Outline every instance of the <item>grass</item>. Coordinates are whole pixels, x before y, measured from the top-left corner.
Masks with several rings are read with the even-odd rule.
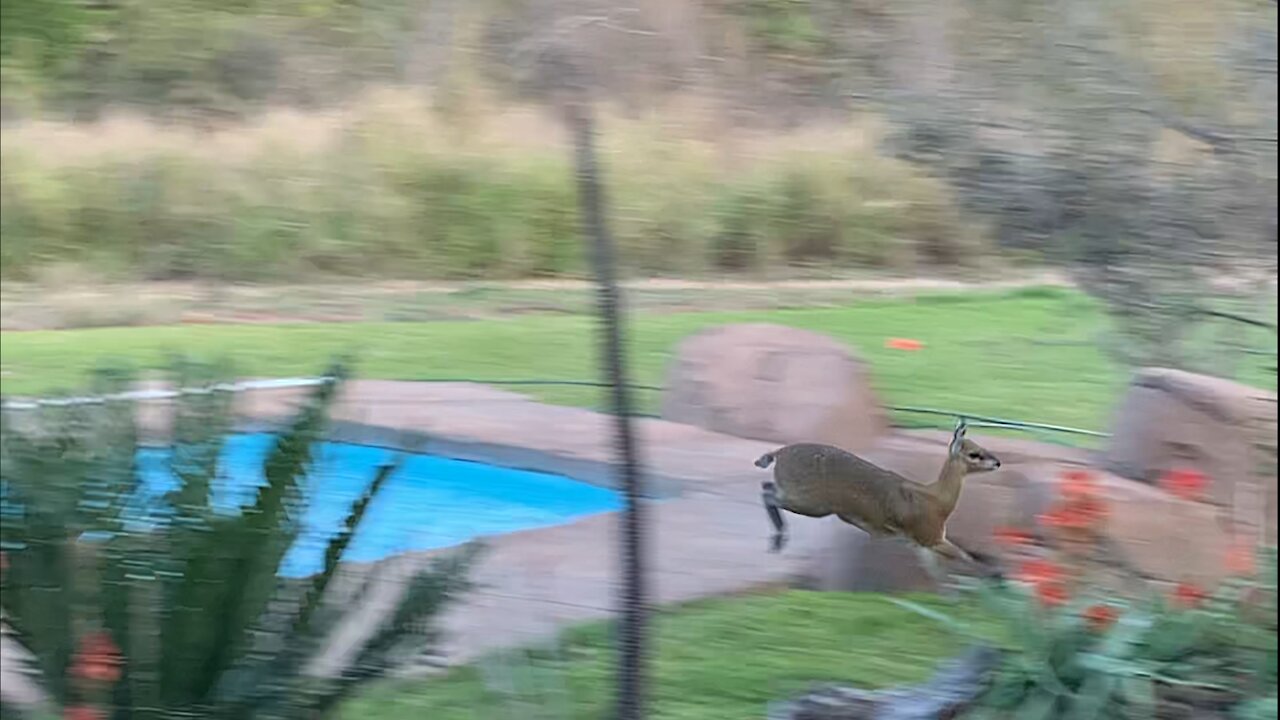
[[[1032,288],[1016,290],[853,301],[841,307],[634,314],[628,329],[633,383],[659,385],[678,341],[705,327],[734,322],[771,322],[824,333],[850,345],[871,364],[873,384],[887,404],[924,406],[1096,429],[1105,428],[1115,400],[1126,379],[1125,371],[1105,356],[1094,343],[1106,323],[1096,304],[1081,294],[1062,288]],[[159,368],[171,353],[233,360],[243,375],[275,377],[314,374],[335,354],[354,353],[362,377],[396,379],[452,378],[589,380],[597,378],[595,323],[589,316],[524,315],[505,319],[441,322],[384,322],[275,325],[196,325],[2,333],[0,347],[0,386],[6,394],[32,394],[81,387],[89,370],[103,362],[124,362],[140,368]],[[601,390],[579,387],[536,386],[518,388],[541,401],[595,408],[602,400]],[[884,347],[887,338],[911,337],[923,341],[924,349],[911,353]],[[1259,369],[1243,379],[1274,389],[1275,376]],[[657,392],[640,396],[643,410],[657,411]]]
[[[657,720],[738,720],[762,716],[767,703],[800,692],[816,682],[835,682],[874,687],[921,681],[932,672],[938,661],[958,651],[964,642],[939,624],[927,621],[878,595],[786,591],[777,593],[707,601],[658,613],[652,631],[651,717]],[[393,682],[371,688],[340,709],[339,717],[375,720],[426,715],[434,720],[553,717],[564,720],[608,717],[612,699],[614,652],[608,624],[592,624],[569,630],[557,652],[535,652],[507,664],[496,660],[460,668],[437,680]],[[995,625],[971,608],[944,610],[980,635],[996,637]],[[511,670],[505,691],[498,691],[494,671]],[[924,606],[942,609],[937,598],[911,598]]]
[[[633,381],[659,385],[677,342],[702,328],[731,322],[771,322],[822,332],[847,343],[872,364],[874,385],[887,401],[1088,427],[1102,427],[1124,375],[1090,343],[1102,320],[1092,302],[1068,290],[1038,288],[1010,292],[868,300],[840,307],[761,311],[636,314],[630,325],[630,355]],[[276,377],[316,373],[333,354],[355,353],[361,376],[392,379],[451,378],[534,378],[579,380],[597,378],[595,324],[589,316],[524,316],[468,322],[302,324],[274,326],[202,325],[4,333],[0,359],[5,374],[0,384],[6,394],[30,394],[80,386],[88,370],[103,362],[125,362],[141,368],[159,367],[170,353],[181,352],[200,357],[231,357],[243,375]],[[529,387],[521,390],[552,403],[595,406],[601,392],[591,388]],[[917,353],[886,349],[885,340],[896,336],[923,340],[925,348]],[[645,393],[645,410],[656,410],[656,393]]]
[[[334,277],[469,279],[578,276],[586,266],[577,237],[578,202],[562,130],[528,109],[503,107],[468,125],[463,138],[419,92],[374,91],[343,113],[269,113],[259,121],[204,134],[143,120],[112,119],[88,126],[45,121],[3,129],[0,272],[7,280],[36,278],[60,265],[77,265],[120,280],[194,278],[259,282]],[[610,117],[605,123],[601,150],[612,201],[613,229],[625,267],[646,274],[715,270],[762,273],[783,265],[809,265],[910,270],[920,265],[976,264],[984,249],[979,232],[959,217],[949,189],[911,166],[879,153],[872,123],[743,140],[743,154],[730,163],[722,150],[726,138],[702,139],[664,130],[651,122]]]

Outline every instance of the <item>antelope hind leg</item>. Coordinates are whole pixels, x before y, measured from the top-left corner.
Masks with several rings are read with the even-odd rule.
[[[774,529],[770,545],[770,552],[778,552],[785,546],[787,538],[786,527],[778,500],[776,486],[773,482],[765,481],[762,485],[762,501]]]

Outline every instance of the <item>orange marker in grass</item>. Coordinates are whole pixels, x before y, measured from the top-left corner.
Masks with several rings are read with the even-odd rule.
[[[906,338],[890,338],[885,341],[885,346],[890,349],[906,351],[918,351],[923,349],[924,345],[922,341]]]

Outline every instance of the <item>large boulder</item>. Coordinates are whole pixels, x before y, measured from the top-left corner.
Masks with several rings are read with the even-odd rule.
[[[1274,467],[1267,471],[1265,465],[1275,458],[1259,447],[1268,445],[1274,453],[1276,421],[1276,394],[1227,380],[1170,369],[1148,368],[1137,373],[1120,405],[1104,459],[1106,469],[1120,476],[1152,484],[1171,467],[1196,468],[1210,478],[1209,497],[1215,505],[1229,511],[1229,517],[1237,531],[1276,538],[1276,479]]]
[[[820,334],[773,324],[736,324],[711,328],[690,336],[681,342],[668,372],[662,410],[664,419],[741,437],[781,443],[822,442],[855,451],[867,448],[888,429],[888,418],[871,389],[867,366],[842,344]]]

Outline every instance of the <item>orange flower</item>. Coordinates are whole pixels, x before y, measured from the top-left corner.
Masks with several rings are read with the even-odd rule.
[[[1255,573],[1255,555],[1252,546],[1247,542],[1240,540],[1235,540],[1228,549],[1225,560],[1225,566],[1229,573],[1236,576],[1247,576]]]
[[[1044,581],[1036,584],[1035,588],[1037,598],[1043,606],[1050,608],[1056,607],[1066,602],[1068,598],[1066,587],[1061,581]]]
[[[1060,478],[1060,486],[1063,496],[1071,499],[1093,497],[1098,493],[1098,485],[1093,473],[1086,469],[1071,469],[1063,472]]]
[[[87,680],[98,682],[113,683],[120,678],[120,659],[119,650],[109,634],[105,632],[94,632],[84,637],[81,642],[81,647],[74,660],[71,671],[74,676]]]
[[[1038,520],[1047,527],[1066,530],[1079,530],[1091,528],[1094,520],[1087,514],[1071,506],[1060,506],[1040,515]]]
[[[100,710],[91,706],[79,705],[65,707],[63,714],[64,720],[102,720],[104,713]]]
[[[993,530],[993,537],[998,544],[1008,547],[1018,547],[1033,544],[1034,540],[1034,536],[1028,531],[1013,527],[1000,527]]]
[[[1160,478],[1159,484],[1165,490],[1178,497],[1186,500],[1195,501],[1202,499],[1207,480],[1205,474],[1193,469],[1171,469]]]
[[[1177,606],[1185,609],[1189,609],[1197,607],[1204,601],[1208,594],[1204,589],[1192,583],[1183,581],[1179,583],[1175,588],[1172,594],[1173,603]]]
[[[1017,578],[1024,582],[1039,584],[1048,583],[1060,583],[1064,574],[1059,566],[1050,561],[1042,559],[1031,559],[1023,562],[1020,566]]]
[[[885,343],[886,348],[905,351],[918,351],[923,349],[924,345],[921,341],[913,339],[903,338],[888,338]]]
[[[1075,509],[1089,518],[1096,523],[1105,520],[1110,512],[1107,503],[1103,500],[1095,496],[1095,497],[1082,498],[1073,504]]]
[[[1082,614],[1090,630],[1097,632],[1103,632],[1109,629],[1118,617],[1118,611],[1112,606],[1105,604],[1094,604],[1087,608]]]

